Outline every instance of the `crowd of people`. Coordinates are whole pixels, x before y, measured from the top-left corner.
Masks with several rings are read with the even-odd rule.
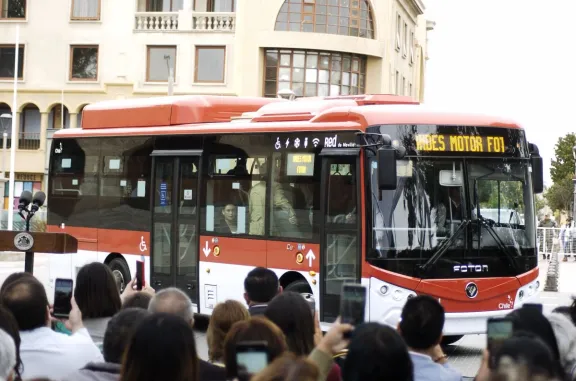
[[[283,381],[458,381],[464,377],[452,366],[441,345],[445,316],[444,308],[436,299],[422,295],[409,299],[404,307],[397,328],[375,323],[364,323],[354,327],[336,320],[325,334],[321,331],[318,315],[300,294],[282,290],[275,273],[265,268],[254,268],[244,280],[245,304],[230,299],[219,303],[211,314],[207,331],[208,360],[199,359],[194,333],[194,306],[187,294],[175,287],[156,291],[148,287],[137,291],[133,280],[120,295],[111,271],[104,264],[92,263],[83,267],[78,274],[68,319],[64,322],[54,318],[43,284],[29,273],[14,273],[7,278],[0,288],[0,381],[218,381],[222,380]],[[576,355],[576,306],[566,306],[545,316],[536,308],[520,308],[507,315],[513,321],[514,333],[493,354],[485,350],[475,381],[554,380],[575,381]],[[237,350],[244,344],[256,342],[266,346],[267,362],[255,373],[241,366]]]

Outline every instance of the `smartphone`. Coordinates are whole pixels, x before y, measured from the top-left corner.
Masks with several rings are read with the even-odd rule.
[[[542,304],[532,303],[526,303],[522,305],[521,308],[531,308],[536,310],[540,312],[541,313],[543,313],[543,306]]]
[[[249,342],[241,342],[236,345],[236,353],[235,362],[232,367],[230,377],[235,378],[241,381],[248,381],[255,374],[267,367],[271,358],[266,341],[251,341]]]
[[[73,289],[73,279],[67,279],[57,278],[55,285],[55,291],[53,309],[53,313],[54,317],[63,318],[68,318],[72,307],[71,302],[72,295]]]
[[[315,300],[313,294],[308,293],[305,293],[301,294],[309,305],[311,309],[312,314],[314,317],[315,311]]]
[[[341,322],[355,326],[365,322],[365,312],[367,293],[366,287],[362,285],[353,283],[344,283],[342,287],[340,306],[340,312]]]
[[[144,268],[144,261],[136,261],[136,286],[137,290],[141,291],[145,285]]]
[[[489,318],[487,322],[487,348],[490,353],[490,366],[493,370],[496,366],[495,361],[495,355],[497,354],[500,347],[505,340],[513,336],[513,323],[511,319],[505,317],[503,318]]]

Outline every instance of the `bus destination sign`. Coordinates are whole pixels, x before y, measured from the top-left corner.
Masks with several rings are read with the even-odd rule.
[[[416,137],[416,148],[418,151],[431,152],[445,152],[480,153],[505,153],[507,147],[502,136],[459,135],[437,134],[418,134]]]
[[[314,172],[314,154],[310,153],[288,153],[287,158],[287,165],[286,174],[289,176],[313,176]]]

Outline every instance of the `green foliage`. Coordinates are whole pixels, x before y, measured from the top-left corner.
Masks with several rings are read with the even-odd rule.
[[[562,137],[559,138],[555,146],[555,157],[551,162],[551,167],[550,172],[553,183],[558,183],[568,178],[572,178],[575,172],[575,163],[573,155],[573,148],[576,144],[576,133],[570,133]]]
[[[507,181],[485,180],[480,180],[478,183],[478,196],[481,208],[498,208],[500,202],[500,209],[515,209],[514,203],[517,203],[520,208],[523,208],[523,198],[522,183],[518,181]]]
[[[567,212],[572,215],[572,207],[574,187],[573,183],[572,176],[569,176],[559,181],[555,181],[545,194],[545,197],[549,207],[553,210],[558,210],[562,212]]]
[[[542,210],[547,206],[548,206],[546,198],[543,195],[539,194],[537,195],[535,195],[535,212],[538,213]],[[544,191],[547,192],[547,190]]]

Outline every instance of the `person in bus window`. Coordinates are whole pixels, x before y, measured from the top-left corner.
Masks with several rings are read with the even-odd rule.
[[[440,200],[437,207],[436,218],[436,224],[439,233],[446,234],[450,229],[450,225],[463,220],[463,205],[461,197],[461,187],[448,187],[448,191],[447,200]]]
[[[249,209],[250,207],[250,224],[249,231],[250,235],[264,235],[265,225],[265,213],[266,181],[267,165],[264,163],[260,163],[260,171],[261,181],[254,185],[250,190]],[[283,190],[275,177],[272,184],[273,190],[273,206],[275,213],[275,222],[280,226],[278,230],[283,231],[287,224],[278,224],[277,212],[283,212],[289,224],[293,226],[297,225],[296,215],[289,201],[286,197]],[[295,235],[289,235],[293,237]]]
[[[237,234],[238,229],[237,222],[237,207],[232,204],[226,204],[222,210],[222,217],[219,224],[216,228],[216,232],[218,233]]]

